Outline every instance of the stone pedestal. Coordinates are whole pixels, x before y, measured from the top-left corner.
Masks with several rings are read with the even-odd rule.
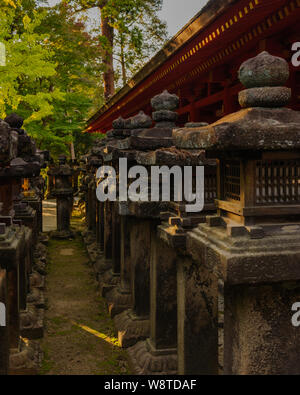
[[[216,373],[218,365],[220,374],[299,374],[299,356],[297,351],[300,340],[300,332],[292,323],[292,305],[299,300],[300,280],[299,264],[300,260],[299,237],[300,224],[299,163],[300,113],[283,107],[287,104],[291,95],[290,89],[284,87],[289,75],[289,67],[286,61],[265,52],[243,63],[239,71],[239,78],[246,88],[239,95],[239,101],[243,109],[208,126],[195,129],[174,130],[173,134],[178,148],[205,149],[207,156],[218,158],[218,192],[216,201],[217,216],[207,216],[206,221],[187,235],[187,250],[194,262],[181,263],[178,276],[181,295],[185,296],[181,306],[189,320],[196,325],[192,328],[195,336],[190,336],[191,330],[187,321],[179,323],[179,344],[185,350],[179,364],[181,371],[191,369],[187,360],[190,350],[205,343],[204,354],[192,354],[199,371],[194,373]],[[189,308],[186,303],[191,300],[188,290],[188,283],[193,284],[197,280],[196,310]]]
[[[44,306],[36,307],[35,303],[27,303],[26,309],[20,312],[20,332],[22,337],[28,339],[39,339],[43,337],[44,333]]]
[[[107,292],[111,290],[119,283],[120,277],[120,266],[121,256],[120,252],[121,248],[121,220],[120,220],[118,203],[113,201],[112,206],[112,252],[111,267],[101,274],[98,279],[99,281],[99,285],[102,296],[105,296]]]
[[[139,226],[137,218],[135,218],[135,225],[132,231],[132,238],[139,236],[148,247],[148,254],[142,247],[133,246],[132,255],[132,287],[134,315],[143,318],[138,326],[131,320],[130,326],[138,329],[138,336],[147,337],[145,318],[149,315],[148,308],[150,299],[150,338],[135,345],[128,350],[137,374],[156,374],[175,373],[177,369],[177,332],[176,323],[177,311],[176,288],[176,261],[174,253],[163,247],[156,233],[156,227],[160,220],[156,222],[149,220],[148,224],[145,218],[151,218],[151,213],[154,209],[152,218],[159,218],[159,209],[165,210],[157,203],[136,205],[136,216],[144,218]],[[178,97],[166,91],[150,100],[154,111],[152,115],[156,124],[154,128],[134,131],[127,141],[120,143],[120,148],[134,149],[137,163],[148,167],[148,173],[153,165],[157,165],[156,154],[161,148],[172,147],[172,129],[178,116],[174,110],[178,107]],[[147,289],[150,284],[150,298]],[[148,209],[144,213],[143,207]],[[143,293],[142,286],[146,288]]]
[[[109,314],[113,317],[118,314],[127,309],[131,306],[131,286],[130,288],[131,280],[130,278],[131,274],[131,265],[130,244],[130,240],[131,218],[125,216],[121,216],[121,249],[120,284],[114,288],[106,294],[106,299],[108,307]]]
[[[42,354],[39,347],[39,344],[31,341],[21,339],[20,343],[19,348],[10,350],[9,363],[10,367],[8,373],[10,375],[38,375],[38,368],[41,364],[42,360]]]
[[[134,367],[134,373],[139,374],[176,374],[177,370],[177,302],[176,279],[176,268],[178,256],[174,250],[166,249],[161,240],[154,234],[152,234],[151,250],[150,275],[151,280],[150,299],[151,306],[150,313],[150,338],[143,342],[139,342],[134,346],[128,349],[128,351]]]
[[[33,245],[34,247],[37,243],[39,230],[38,229],[37,213],[25,200],[21,202],[14,205],[15,214],[14,219],[16,220],[20,220],[24,226],[25,226],[31,229],[32,233],[32,239]]]
[[[107,265],[111,265],[112,261],[112,246],[113,236],[112,227],[113,217],[112,219],[113,213],[113,204],[115,203],[108,201],[107,200],[104,204],[104,261],[105,259]]]
[[[166,204],[159,202],[129,202],[127,205],[127,210],[130,215],[132,225],[130,230],[131,268],[131,285],[132,303],[131,308],[116,316],[114,319],[115,326],[118,334],[119,342],[123,347],[131,347],[139,341],[144,340],[150,336],[150,267],[152,235],[160,222],[160,211],[165,209]]]
[[[20,281],[19,279],[20,303],[20,309],[26,309],[26,305],[27,295],[30,291],[30,285],[29,278],[33,268],[33,243],[32,230],[27,227],[22,226],[21,230],[24,235],[24,242],[22,250],[20,251],[20,255],[19,259],[20,259],[19,273]]]
[[[72,232],[70,230],[70,215],[71,217],[70,208],[70,201],[71,197],[69,196],[64,196],[66,195],[58,196],[56,193],[57,203],[57,232],[55,232],[55,237],[63,238],[67,238],[72,236]]]
[[[23,281],[24,277],[19,270],[23,270],[22,259],[22,252],[24,249],[25,241],[24,228],[19,227],[7,226],[4,233],[0,237],[0,258],[4,266],[1,265],[2,297],[7,293],[6,301],[7,319],[6,325],[7,331],[3,329],[6,343],[9,347],[9,363],[6,370],[9,374],[36,374],[37,370],[37,350],[33,355],[28,339],[26,345],[21,339],[21,316],[20,301],[24,301],[21,297],[19,284]],[[4,349],[3,357],[7,362],[7,345]],[[5,281],[5,276],[7,285],[3,287],[3,281]],[[33,315],[31,318],[36,319]]]
[[[216,373],[218,363],[220,367],[220,373],[229,374],[296,374],[299,370],[297,348],[299,341],[298,328],[291,326],[291,307],[299,298],[298,270],[297,263],[300,257],[299,240],[296,228],[300,229],[300,225],[285,225],[280,228],[270,225],[263,238],[253,240],[247,232],[242,235],[233,237],[228,235],[228,228],[211,221],[202,225],[188,235],[187,246],[195,262],[190,266],[199,266],[195,273],[201,282],[198,294],[198,312],[189,312],[193,322],[199,317],[194,328],[196,339],[191,338],[189,332],[183,337],[190,349],[200,343],[206,344],[205,359],[199,358],[197,368],[198,374]],[[185,321],[185,330],[188,330],[190,322]],[[197,262],[202,262],[201,268]],[[205,294],[205,300],[200,296]]]
[[[87,223],[88,231],[93,232],[91,233],[96,234],[96,187],[95,183],[94,174],[91,174],[89,183],[88,184],[88,202]]]
[[[104,250],[104,202],[101,202],[97,200],[96,205],[96,212],[97,216],[96,227],[96,238],[98,246],[99,244],[99,249],[102,253]]]
[[[29,192],[24,192],[24,197],[23,201],[28,203],[29,206],[36,212],[37,220],[37,229],[38,233],[42,232],[43,230],[43,225],[42,214],[43,216],[42,209],[42,200],[33,192],[35,191],[27,191]]]
[[[131,267],[131,282],[132,304],[132,308],[118,315],[114,318],[115,326],[117,330],[119,342],[122,347],[128,347],[133,345],[139,341],[145,339],[149,336],[150,332],[149,314],[150,310],[150,262],[151,234],[152,228],[156,226],[155,220],[136,218],[132,217],[132,225],[130,233]]]
[[[1,359],[2,368],[10,374],[17,374],[21,373],[19,362],[22,358],[22,373],[37,372],[36,360],[32,360],[28,352],[29,346],[24,347],[21,337],[21,319],[22,311],[27,309],[27,300],[30,289],[29,277],[32,271],[34,244],[37,238],[36,212],[26,204],[21,203],[22,195],[22,178],[34,177],[38,176],[40,169],[40,157],[36,152],[35,144],[21,127],[23,120],[14,113],[6,118],[7,123],[0,120],[0,199],[1,203],[0,230],[0,266],[1,276],[0,297],[5,300],[6,310],[6,330],[0,334],[8,337],[7,342],[9,349],[9,361],[7,366],[7,346],[3,348],[4,353]]]
[[[222,337],[223,325],[223,314],[224,310],[218,289],[221,288],[222,293],[222,282],[218,283],[218,279],[214,274],[209,265],[204,264],[203,259],[203,249],[200,250],[197,241],[197,229],[187,233],[186,252],[186,256],[178,262],[177,271],[178,311],[178,374],[197,374],[206,375],[219,373],[219,365],[218,356],[222,354],[223,341]],[[211,260],[215,256],[211,254]],[[217,339],[220,334],[220,341]],[[201,349],[201,355],[198,354]]]

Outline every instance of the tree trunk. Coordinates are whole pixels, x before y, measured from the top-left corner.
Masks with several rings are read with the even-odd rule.
[[[124,46],[122,42],[121,43],[121,61],[122,73],[123,85],[125,86],[127,81],[127,77],[125,61],[124,48]]]
[[[75,159],[76,159],[74,145],[72,141],[70,144],[70,146],[71,158],[73,162]]]
[[[101,34],[107,39],[108,45],[104,53],[103,62],[105,67],[104,76],[104,95],[106,103],[115,93],[114,75],[113,56],[114,34],[114,29],[111,25],[110,27],[108,18],[104,17],[101,12]],[[101,11],[102,6],[99,11]]]

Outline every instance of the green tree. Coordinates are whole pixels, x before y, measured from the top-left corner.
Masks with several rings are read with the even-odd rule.
[[[82,134],[86,121],[94,111],[104,104],[114,92],[114,74],[121,74],[124,82],[135,72],[160,45],[165,36],[165,24],[158,19],[157,14],[163,0],[62,0],[56,7],[49,7],[46,0],[0,0],[5,3],[0,7],[0,42],[5,44],[7,55],[7,65],[0,68],[0,116],[4,117],[9,112],[16,111],[25,118],[25,128],[36,140],[39,148],[51,150],[53,156],[63,153],[70,154],[74,147],[77,156],[87,149],[94,137],[88,134]],[[86,27],[84,14],[77,14],[81,10],[85,10],[94,6],[99,7],[101,14],[101,34]],[[113,55],[117,59],[114,64]]]
[[[167,38],[167,33],[166,24],[158,18],[158,11],[161,9],[163,0],[63,0],[63,2],[70,4],[73,8],[75,13],[97,7],[100,11],[101,19],[101,34],[97,36],[103,49],[103,61],[105,68],[103,75],[104,85],[104,94],[106,101],[115,93],[115,74],[121,74],[123,84],[125,84],[130,76],[140,67],[144,64],[155,51],[160,48]],[[115,58],[117,66],[114,65],[114,58]]]
[[[0,7],[0,42],[4,43],[6,52],[6,65],[0,68],[0,116],[4,117],[9,110],[16,110],[21,107],[29,112],[25,124],[40,120],[53,112],[53,100],[63,100],[64,96],[62,92],[57,88],[50,91],[42,82],[45,79],[53,77],[55,73],[56,64],[53,60],[53,52],[45,45],[46,35],[37,33],[37,29],[41,24],[45,16],[44,12],[38,12],[34,9],[30,17],[26,11],[23,12],[20,1],[5,0],[5,5]]]
[[[162,0],[150,0],[146,1],[138,0],[125,0],[112,3],[108,12],[112,15],[113,25],[115,30],[114,57],[116,64],[115,68],[121,76],[121,85],[125,85],[130,78],[152,57],[154,53],[160,49],[167,39],[167,30],[166,23],[158,17],[158,12],[162,6]]]
[[[99,77],[103,69],[99,44],[96,40],[86,33],[84,24],[73,17],[69,7],[61,5],[55,8],[39,7],[43,2],[31,0],[22,0],[22,2],[7,3],[0,10],[0,41],[5,43],[7,54],[7,67],[0,67],[0,109],[2,118],[11,111],[16,111],[25,118],[25,126],[30,135],[35,139],[39,148],[51,150],[52,155],[56,156],[62,153],[70,154],[70,147],[73,143],[76,154],[80,155],[91,143],[94,137],[87,134],[82,134],[87,119],[94,110],[94,105],[102,106],[103,89]]]
[[[87,120],[91,114],[97,108],[103,104],[103,89],[100,77],[103,70],[101,51],[98,41],[86,32],[84,23],[74,17],[72,10],[67,4],[62,3],[53,8],[48,8],[47,16],[40,27],[41,33],[45,32],[49,35],[48,43],[50,50],[54,52],[53,58],[57,64],[56,75],[48,79],[50,90],[58,89],[64,92],[65,98],[63,102],[58,100],[54,102],[54,110],[52,114],[44,119],[42,125],[36,122],[34,136],[39,139],[43,147],[50,146],[53,154],[57,155],[63,152],[70,153],[70,145],[74,144],[75,152],[77,156],[84,152],[93,140],[93,136],[86,134],[82,135]],[[41,129],[43,129],[43,136],[39,138]]]

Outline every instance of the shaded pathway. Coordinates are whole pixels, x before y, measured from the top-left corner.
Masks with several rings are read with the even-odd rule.
[[[44,354],[44,359],[40,374],[101,374],[129,374],[126,356],[126,352],[113,344],[113,324],[106,312],[104,303],[97,290],[92,270],[88,263],[88,258],[80,236],[76,236],[75,240],[66,240],[62,241],[54,240],[49,240],[48,253],[49,258],[46,295],[48,310],[46,310],[46,326],[45,335],[41,343]],[[79,221],[73,220],[72,224],[78,228]]]

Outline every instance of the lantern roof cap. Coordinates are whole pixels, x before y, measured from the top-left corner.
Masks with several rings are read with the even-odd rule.
[[[175,145],[180,148],[193,149],[201,149],[219,151],[250,150],[259,150],[263,151],[270,150],[291,150],[300,149],[300,112],[285,108],[272,109],[268,108],[255,107],[241,110],[240,111],[229,115],[210,125],[205,127],[186,129],[188,128],[174,129],[173,134]]]
[[[213,124],[193,129],[189,128],[173,130],[173,137],[178,148],[201,149],[216,151],[223,151],[252,150],[257,151],[294,150],[300,148],[300,112],[282,107],[287,104],[291,96],[291,90],[283,85],[289,77],[289,67],[285,60],[271,55],[264,51],[255,57],[248,60],[242,64],[239,70],[239,79],[247,88],[239,93],[239,100],[242,110],[224,117]]]

